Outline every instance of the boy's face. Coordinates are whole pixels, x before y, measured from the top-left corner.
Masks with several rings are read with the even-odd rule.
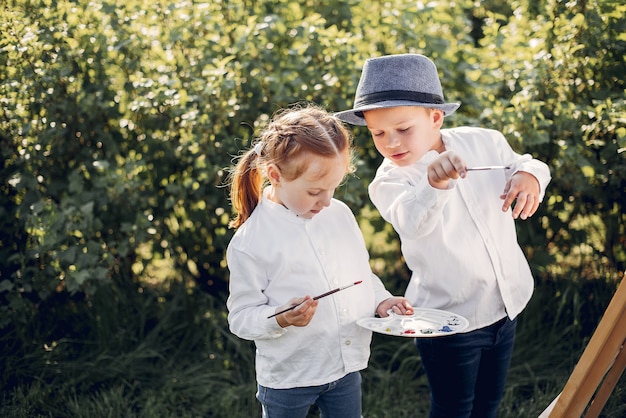
[[[377,150],[383,156],[391,160],[399,166],[405,166],[412,165],[430,150],[439,150],[443,145],[440,132],[444,117],[443,111],[428,109],[417,106],[402,106],[398,107],[377,109],[364,112],[364,118],[371,133]]]

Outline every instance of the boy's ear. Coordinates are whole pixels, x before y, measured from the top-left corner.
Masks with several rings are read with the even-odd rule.
[[[431,116],[436,128],[440,128],[443,124],[444,118],[444,113],[442,110],[438,109],[433,109]]]
[[[275,164],[269,164],[266,169],[267,175],[268,178],[272,186],[276,187],[276,186],[280,185],[281,175],[279,167]]]

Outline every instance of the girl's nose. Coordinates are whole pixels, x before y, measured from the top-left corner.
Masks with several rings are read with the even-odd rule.
[[[324,207],[328,207],[330,205],[332,197],[333,197],[334,191],[330,191],[332,192],[324,193],[324,195],[322,198],[322,204]]]

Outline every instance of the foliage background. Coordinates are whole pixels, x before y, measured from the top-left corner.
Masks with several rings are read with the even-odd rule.
[[[480,125],[502,130],[518,152],[529,152],[551,165],[553,179],[544,202],[533,219],[518,224],[519,238],[538,280],[534,299],[521,320],[519,337],[502,416],[536,416],[558,393],[599,320],[626,267],[626,112],[624,95],[626,6],[614,1],[507,0],[336,2],[268,0],[193,1],[85,0],[8,0],[0,11],[0,227],[0,415],[9,416],[251,416],[258,412],[254,398],[253,347],[228,333],[224,303],[229,275],[223,254],[232,233],[226,226],[232,215],[224,180],[233,158],[249,146],[257,131],[277,109],[299,101],[314,101],[333,111],[350,108],[363,61],[371,56],[412,51],[430,56],[438,65],[447,99],[464,103],[446,125]],[[367,416],[424,416],[429,391],[413,348],[406,342],[375,335],[371,365],[363,376]],[[395,235],[371,207],[365,189],[380,160],[364,129],[354,128],[358,157],[357,173],[335,194],[354,209],[371,249],[372,265],[391,290],[401,294],[408,278]],[[620,382],[606,410],[609,417],[624,413],[624,384]]]

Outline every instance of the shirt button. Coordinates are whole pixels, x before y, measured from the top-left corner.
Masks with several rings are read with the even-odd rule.
[[[350,340],[346,340],[345,343],[346,346],[348,346],[352,343],[351,342]]]

